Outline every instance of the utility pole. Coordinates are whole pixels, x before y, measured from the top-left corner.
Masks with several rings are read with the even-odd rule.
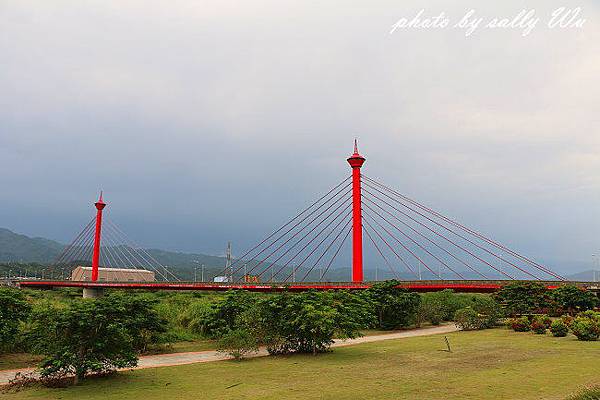
[[[231,264],[231,242],[228,242],[226,256],[226,270],[229,271],[229,282],[233,282],[233,272]]]
[[[378,266],[376,266],[375,273],[375,281],[378,281]]]
[[[201,266],[201,278],[202,282],[205,282],[204,277],[205,266],[203,263]]]

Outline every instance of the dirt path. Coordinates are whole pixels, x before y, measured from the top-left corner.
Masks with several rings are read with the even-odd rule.
[[[176,353],[146,356],[140,356],[136,369],[140,369],[182,365],[197,363],[218,361],[230,359],[231,357],[215,351],[204,351],[198,352]],[[448,333],[457,331],[457,328],[452,324],[448,324],[435,327],[403,331],[380,335],[366,336],[354,339],[342,340],[336,339],[332,347],[339,347],[388,340]],[[5,385],[18,373],[28,373],[34,371],[33,367],[23,369],[0,371],[0,385]],[[260,351],[248,357],[260,357],[268,355],[267,350],[261,349]]]

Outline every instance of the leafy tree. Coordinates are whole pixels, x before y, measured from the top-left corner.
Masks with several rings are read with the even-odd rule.
[[[0,288],[0,351],[8,349],[15,341],[20,322],[25,321],[29,313],[31,308],[22,291],[9,288]]]
[[[28,338],[35,344],[35,350],[46,356],[40,366],[42,377],[58,378],[73,374],[76,383],[90,373],[102,373],[111,372],[119,368],[134,367],[137,363],[137,352],[144,344],[139,335],[152,334],[164,328],[152,308],[152,302],[142,299],[116,295],[112,295],[97,299],[80,299],[65,306],[40,308],[34,312]]]
[[[550,306],[550,297],[547,289],[543,284],[536,282],[515,282],[507,285],[503,287],[496,293],[495,297],[498,302],[502,304],[508,314],[515,315],[532,314]]]
[[[295,294],[287,293],[262,299],[258,304],[258,310],[254,313],[249,313],[255,317],[252,325],[260,327],[255,330],[258,334],[270,353],[275,354],[294,352],[299,352],[316,354],[327,350],[333,342],[333,337],[344,338],[353,338],[360,335],[360,329],[368,325],[372,317],[368,305],[361,297],[346,291],[330,292],[309,291]]]
[[[213,310],[204,314],[206,320],[201,329],[211,336],[216,337],[236,328],[236,324],[240,315],[241,315],[255,305],[258,297],[254,294],[244,290],[232,290],[226,292],[223,299],[212,305]]]
[[[245,329],[237,328],[226,333],[218,340],[217,347],[218,351],[231,355],[234,359],[239,361],[244,358],[244,356],[250,353],[258,351],[258,342],[256,337],[252,333]]]
[[[551,291],[551,297],[558,309],[559,313],[563,311],[573,315],[579,312],[593,309],[598,303],[598,298],[591,292],[580,288],[574,285],[565,285]]]
[[[162,340],[161,336],[166,330],[166,322],[154,309],[158,302],[158,299],[152,299],[141,296],[121,293],[111,294],[106,300],[112,303],[114,311],[113,315],[116,320],[124,319],[125,328],[133,341],[134,349],[139,352],[145,352],[149,344],[160,342]]]
[[[389,330],[410,325],[415,322],[419,305],[421,301],[421,297],[416,293],[412,293],[397,287],[400,282],[393,280],[378,283],[363,292],[365,297],[372,305],[373,311],[377,319],[376,327],[383,329]]]

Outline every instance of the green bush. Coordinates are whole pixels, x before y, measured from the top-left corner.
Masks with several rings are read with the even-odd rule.
[[[238,361],[242,360],[247,354],[258,351],[259,350],[257,339],[248,331],[244,329],[235,329],[226,333],[218,340],[217,349],[220,352],[228,354]]]
[[[483,322],[484,328],[491,328],[498,325],[499,321],[504,315],[503,311],[499,304],[490,296],[480,295],[471,297],[471,306],[480,316]]]
[[[509,321],[509,324],[512,329],[517,332],[527,332],[531,330],[531,324],[528,318],[524,316],[519,318],[514,318]]]
[[[568,333],[568,327],[566,323],[561,319],[557,319],[551,323],[550,330],[553,336],[558,337],[565,337]]]
[[[423,296],[421,302],[418,307],[417,312],[416,323],[419,327],[423,322],[429,321],[433,325],[439,325],[444,319],[444,315],[443,304],[439,299],[427,296]]]
[[[567,400],[600,400],[600,386],[593,386],[595,387],[586,388],[582,390],[576,394],[573,395],[568,397]]]
[[[486,328],[486,318],[470,307],[467,307],[456,311],[454,319],[456,326],[463,330],[478,330]]]
[[[0,353],[13,347],[17,335],[19,324],[25,321],[31,309],[25,298],[22,291],[9,288],[0,288]]]
[[[574,335],[580,340],[585,341],[593,341],[597,340],[600,336],[600,320],[595,318],[591,318],[586,316],[577,316],[571,325],[571,330]]]

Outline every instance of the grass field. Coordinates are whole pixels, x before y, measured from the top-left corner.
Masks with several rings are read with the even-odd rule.
[[[170,398],[179,399],[198,398],[221,399],[304,399],[309,398],[338,399],[563,399],[584,385],[600,384],[600,342],[579,342],[574,337],[558,338],[496,329],[477,332],[459,332],[447,335],[452,345],[453,353],[446,352],[443,336],[431,336],[378,342],[335,349],[332,353],[317,356],[303,355],[258,358],[239,362],[229,361],[123,372],[114,377],[89,380],[79,386],[62,389],[35,389],[2,395],[5,400],[28,399],[140,399],[148,400]]]

